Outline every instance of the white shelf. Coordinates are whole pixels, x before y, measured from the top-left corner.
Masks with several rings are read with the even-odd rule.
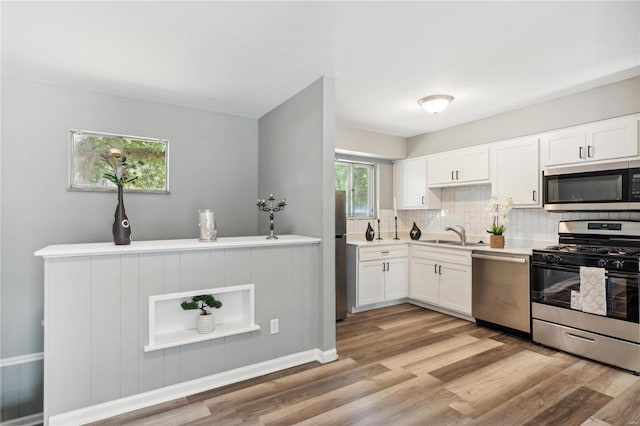
[[[155,337],[155,344],[144,345],[144,351],[147,352],[198,342],[220,338],[260,330],[260,324],[247,325],[243,323],[236,323],[234,324],[227,324],[216,326],[216,328],[212,333],[204,334],[200,334],[194,329],[190,329],[164,334],[157,334]]]
[[[144,351],[148,352],[204,341],[260,330],[260,325],[255,323],[255,310],[254,283],[234,286],[214,288],[151,296],[149,298],[149,343],[144,346]],[[222,302],[222,307],[218,309],[211,309],[215,319],[216,328],[213,332],[205,334],[198,333],[195,328],[196,319],[199,314],[199,310],[183,310],[180,305],[182,301],[188,301],[191,297],[202,294],[210,294]]]
[[[197,239],[184,239],[149,241],[133,241],[128,245],[115,245],[111,243],[95,243],[51,245],[36,251],[33,255],[48,258],[64,257],[110,255],[183,251],[206,250],[216,250],[240,248],[265,247],[293,245],[318,244],[321,240],[318,238],[296,235],[279,235],[277,239],[268,239],[264,236],[222,237],[212,242],[202,242]]]

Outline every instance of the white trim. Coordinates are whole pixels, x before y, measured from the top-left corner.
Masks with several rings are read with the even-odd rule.
[[[469,315],[451,310],[435,305],[428,303],[423,302],[413,299],[408,299],[408,303],[424,308],[428,309],[442,313],[452,316],[475,323],[475,318]]]
[[[400,299],[387,301],[376,303],[371,304],[358,307],[354,306],[351,307],[350,313],[359,313],[381,308],[393,306],[406,303],[413,303],[411,299],[405,298]]]
[[[205,377],[165,387],[123,398],[51,416],[48,420],[48,425],[53,426],[61,425],[68,426],[89,423],[194,394],[282,370],[313,361],[324,363],[337,359],[336,348],[324,352],[318,349],[313,349],[297,353],[235,369],[215,374]]]
[[[143,241],[134,241],[127,245],[114,245],[113,242],[103,243],[65,244],[48,246],[35,252],[34,255],[49,258],[85,256],[114,255],[201,250],[215,250],[239,248],[268,247],[276,246],[299,245],[319,244],[322,239],[290,234],[288,235],[278,235],[278,239],[267,239],[263,236],[223,237],[211,242],[202,242],[197,239],[186,239]]]
[[[33,362],[40,361],[44,359],[44,352],[40,352],[38,353],[34,353],[28,354],[12,357],[0,359],[0,368],[10,366],[23,364]]]
[[[34,415],[25,416],[21,417],[8,420],[9,421],[0,422],[0,426],[31,426],[43,423],[43,413],[32,414]]]

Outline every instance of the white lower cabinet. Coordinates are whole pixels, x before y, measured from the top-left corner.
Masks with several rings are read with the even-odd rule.
[[[471,251],[463,250],[434,248],[426,246],[411,246],[411,253],[409,298],[470,316],[471,312]]]
[[[347,261],[348,269],[348,289],[347,296],[349,309],[405,298],[408,296],[408,244],[397,244],[397,245],[366,247],[349,246],[347,251],[348,257]]]

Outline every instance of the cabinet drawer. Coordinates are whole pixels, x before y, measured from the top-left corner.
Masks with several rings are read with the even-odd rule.
[[[465,265],[471,265],[471,251],[464,249],[456,249],[436,248],[429,246],[416,246],[418,245],[412,247],[411,255],[413,258],[428,259],[440,262],[455,263]]]
[[[359,249],[359,260],[362,261],[391,258],[404,257],[408,257],[408,249],[407,245],[396,245],[392,246],[368,247]]]

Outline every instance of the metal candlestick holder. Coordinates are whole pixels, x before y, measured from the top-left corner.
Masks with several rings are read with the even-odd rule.
[[[382,240],[381,236],[380,227],[380,220],[378,217],[377,221],[378,233],[378,238],[377,236],[376,240]]]
[[[394,240],[399,240],[398,236],[397,225],[397,216],[394,217],[395,223],[395,235]]]
[[[268,200],[262,199],[258,199],[256,204],[259,211],[269,212],[270,222],[270,235],[265,238],[268,239],[279,239],[274,233],[274,213],[284,210],[286,203],[285,198],[279,201],[276,206],[272,205],[275,200],[274,194],[269,194]],[[267,206],[267,201],[269,201],[269,206]]]

